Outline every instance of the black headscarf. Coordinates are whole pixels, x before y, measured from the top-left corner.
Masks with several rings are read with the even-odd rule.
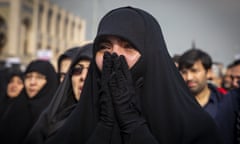
[[[130,7],[116,9],[111,11],[103,17],[99,25],[97,35],[94,44],[94,57],[99,49],[98,44],[102,37],[109,35],[117,36],[123,38],[132,44],[141,54],[140,60],[130,69],[134,80],[141,78],[143,78],[143,86],[141,90],[139,99],[141,104],[142,112],[147,122],[149,129],[159,144],[206,144],[221,143],[219,140],[214,122],[208,114],[198,105],[196,101],[191,95],[182,78],[171,59],[167,50],[160,26],[156,20],[149,14],[142,10]],[[85,86],[82,92],[81,98],[77,106],[70,116],[63,127],[59,131],[56,136],[47,142],[50,143],[54,143],[65,144],[69,143],[74,144],[85,144],[93,133],[99,120],[99,107],[98,103],[99,93],[99,88],[97,84],[100,75],[95,62],[94,59],[91,64],[87,78],[85,82]],[[121,138],[119,129],[116,125],[112,132],[110,143],[115,144],[121,143]]]
[[[56,133],[59,128],[63,125],[69,115],[75,107],[77,103],[76,98],[75,100],[71,81],[71,71],[77,63],[81,60],[87,60],[91,61],[92,57],[92,44],[87,44],[79,48],[73,61],[70,67],[70,69],[66,76],[64,80],[59,86],[58,90],[56,91],[55,95],[47,109],[42,113],[40,117],[31,130],[25,142],[26,143],[31,144],[29,143],[36,144],[41,144],[49,137]]]
[[[7,110],[9,106],[15,102],[18,97],[19,96],[12,98],[10,98],[7,93],[7,89],[8,88],[4,89],[5,90],[1,92],[4,93],[4,96],[0,102],[0,117],[4,117],[5,113],[8,113]],[[23,83],[23,72],[19,70],[15,70],[13,71],[14,70],[10,71],[7,74],[7,79],[6,77],[7,85],[8,85],[12,78],[15,76],[19,77],[22,81]],[[20,93],[19,94],[20,96]]]
[[[11,107],[5,117],[1,119],[0,126],[0,135],[1,143],[6,143],[17,144],[22,143],[28,132],[34,123],[38,118],[41,112],[46,108],[53,96],[55,91],[56,91],[58,81],[57,79],[57,75],[52,64],[47,61],[39,60],[35,60],[30,63],[27,67],[26,72],[25,70],[25,75],[30,72],[38,72],[42,74],[47,77],[46,78],[47,82],[35,97],[30,99],[28,98],[25,87],[16,102]]]
[[[57,64],[58,66],[58,71],[57,69],[58,73],[60,71],[60,67],[61,61],[67,58],[71,59],[72,61],[76,55],[77,54],[80,47],[74,47],[72,48],[71,48],[67,50],[61,55],[59,56]]]
[[[37,72],[42,74],[47,77],[46,78],[47,82],[39,92],[37,95],[30,99],[29,100],[29,105],[33,115],[33,119],[35,122],[42,111],[42,110],[46,108],[50,102],[58,86],[57,81],[58,83],[57,76],[57,75],[52,64],[47,61],[40,60],[36,60],[36,61],[31,62],[28,66],[25,72],[25,76],[28,73],[33,72]]]
[[[4,99],[5,95],[5,91],[7,83],[6,77],[8,72],[8,69],[5,67],[0,67],[0,101],[2,101]]]

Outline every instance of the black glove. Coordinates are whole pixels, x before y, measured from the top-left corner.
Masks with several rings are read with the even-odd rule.
[[[123,56],[117,57],[116,54],[113,54],[112,57],[114,65],[114,75],[111,77],[109,86],[110,86],[111,93],[116,117],[119,124],[120,129],[123,134],[130,134],[137,128],[145,123],[145,119],[141,116],[140,110],[137,107],[136,100],[137,95],[136,95],[132,79],[131,74],[128,68],[128,66],[124,57]]]
[[[112,62],[111,58],[111,54],[107,52],[105,53],[104,54],[103,61],[103,65],[101,77],[101,82],[100,96],[99,100],[100,108],[100,122],[104,124],[105,126],[109,127],[113,127],[114,123],[114,112],[112,102],[112,98],[111,98],[108,84],[112,71],[113,62]]]

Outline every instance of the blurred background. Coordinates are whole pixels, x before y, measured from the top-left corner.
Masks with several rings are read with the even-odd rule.
[[[140,8],[146,10],[155,17],[161,26],[168,49],[171,55],[180,54],[189,49],[194,47],[199,48],[209,53],[212,57],[214,61],[226,66],[234,60],[240,58],[240,21],[239,17],[240,13],[240,0],[148,0],[0,0],[0,60],[4,63],[17,63],[26,64],[33,59],[38,58],[51,60],[54,65],[59,55],[67,49],[74,46],[80,45],[93,40],[96,34],[98,24],[101,18],[109,11],[115,8],[123,6],[131,6]]]

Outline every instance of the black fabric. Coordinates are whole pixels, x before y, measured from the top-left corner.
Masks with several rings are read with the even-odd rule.
[[[1,144],[21,144],[23,140],[26,136],[32,124],[32,119],[30,110],[28,106],[28,100],[26,96],[22,93],[21,93],[16,100],[9,105],[6,113],[4,113],[4,118],[3,116],[0,120],[0,134]]]
[[[217,119],[215,119],[215,118],[217,114],[217,113],[222,112],[218,110],[219,108],[220,103],[224,96],[224,95],[220,93],[217,89],[217,87],[212,84],[209,83],[208,85],[208,89],[209,87],[211,94],[210,92],[210,96],[207,104],[205,105],[204,105],[203,109],[208,112],[215,121],[217,121]]]
[[[127,62],[123,56],[118,56],[120,57],[114,57],[113,60],[114,65],[113,68],[114,74],[110,80],[110,88],[112,96],[112,101],[114,108],[116,116],[121,132],[124,137],[125,134],[129,135],[132,134],[135,129],[146,123],[146,120],[142,117],[141,116],[141,111],[139,108],[136,98],[139,97],[135,91],[135,87],[136,87],[132,80],[131,73],[128,68]]]
[[[79,47],[74,47],[72,48],[71,48],[67,50],[61,55],[59,56],[57,64],[58,68],[57,66],[58,70],[57,68],[58,73],[60,71],[60,67],[61,61],[67,58],[68,58],[72,60],[73,60],[77,53],[79,49]]]
[[[56,90],[58,86],[58,82],[56,73],[53,66],[49,63],[50,62],[40,60],[36,60],[36,61],[31,62],[28,66],[25,72],[25,74],[29,73],[30,72],[38,72],[42,74],[47,77],[46,78],[47,82],[37,95],[30,99],[29,100],[29,106],[32,112],[33,116],[33,122],[35,122],[38,118],[40,114],[48,105],[53,97]]]
[[[77,102],[74,97],[71,81],[71,71],[74,67],[79,61],[84,59],[87,60],[91,60],[92,56],[92,44],[87,44],[79,48],[73,61],[70,67],[69,71],[64,79],[64,80],[59,86],[51,102],[47,108],[40,116],[40,117],[31,130],[28,135],[25,141],[26,144],[40,144],[44,143],[44,141],[55,134],[59,128],[63,125],[67,118],[75,107]]]
[[[53,67],[49,62],[40,60],[35,60],[30,63],[27,67],[25,74],[29,73],[30,72],[38,72],[42,74],[47,77],[46,78],[47,82],[35,97],[31,99],[28,98],[25,88],[23,90],[20,95],[14,103],[8,109],[8,113],[1,119],[0,126],[0,135],[1,143],[6,144],[21,144],[27,135],[27,134],[34,123],[38,118],[38,117],[42,111],[46,108],[52,98],[53,95],[56,90],[58,82],[56,73]]]
[[[171,59],[167,50],[161,30],[158,23],[151,15],[144,11],[139,9],[128,7],[114,10],[105,15],[100,22],[97,35],[94,44],[94,56],[99,49],[98,44],[101,39],[107,35],[112,35],[121,37],[130,42],[141,54],[141,58],[131,69],[132,77],[135,83],[139,80],[141,85],[137,90],[139,97],[137,98],[143,115],[148,125],[139,128],[140,131],[135,130],[130,137],[130,143],[137,143],[138,138],[142,138],[141,144],[148,144],[152,142],[162,144],[221,144],[220,140],[218,136],[216,127],[214,122],[211,118],[197,103],[195,99],[191,95],[186,85]],[[99,139],[97,143],[119,144],[123,143],[119,127],[116,123],[110,133],[106,128],[99,128],[99,94],[100,88],[97,84],[97,81],[100,77],[95,61],[92,61],[82,94],[79,102],[77,106],[71,114],[66,122],[59,130],[57,134],[49,139],[46,143],[50,144],[54,143],[63,144],[84,144],[90,141],[94,142],[94,138]],[[107,135],[100,138],[98,134],[106,133],[110,134],[110,142]]]
[[[19,97],[11,98],[9,97],[7,93],[7,88],[6,88],[4,89],[3,89],[2,93],[4,93],[4,95],[1,101],[0,102],[0,116],[1,118],[5,116],[6,113],[7,115],[8,111],[8,107],[12,107],[10,105],[14,103],[17,99]],[[16,70],[8,72],[6,77],[7,77],[6,79],[7,85],[14,76],[15,76],[19,77],[23,82],[23,72],[22,72],[19,70]]]
[[[0,102],[4,99],[5,95],[5,91],[7,83],[7,79],[6,78],[8,71],[8,69],[4,67],[0,67]]]
[[[240,88],[236,88],[238,89],[233,89],[228,92],[223,98],[220,103],[219,112],[215,118],[218,126],[221,131],[220,131],[224,140],[225,144],[235,144],[239,143],[239,126],[240,128],[239,120],[240,102]]]
[[[100,95],[99,103],[100,105],[100,122],[101,122],[107,126],[107,127],[112,128],[114,124],[115,119],[113,105],[111,96],[109,86],[109,80],[111,77],[112,72],[113,62],[111,59],[111,57],[110,53],[105,53],[104,56],[103,63],[103,67],[101,77],[100,86],[101,88],[99,96]]]

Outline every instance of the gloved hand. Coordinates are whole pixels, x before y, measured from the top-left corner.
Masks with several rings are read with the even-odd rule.
[[[113,127],[114,123],[114,112],[112,102],[112,98],[111,98],[108,84],[110,77],[112,73],[112,71],[113,63],[111,59],[111,55],[109,52],[105,52],[103,58],[103,65],[101,77],[101,82],[100,96],[99,100],[100,106],[100,122],[104,125],[108,127]]]
[[[113,63],[114,67],[113,65],[114,74],[111,78],[110,80],[110,84],[109,84],[113,102],[114,110],[120,129],[123,134],[130,134],[137,128],[145,123],[145,119],[141,116],[141,112],[140,111],[137,107],[136,100],[137,95],[136,95],[133,83],[131,74],[129,68],[128,70],[128,65],[124,57],[124,56],[117,57],[116,54],[112,54]]]

